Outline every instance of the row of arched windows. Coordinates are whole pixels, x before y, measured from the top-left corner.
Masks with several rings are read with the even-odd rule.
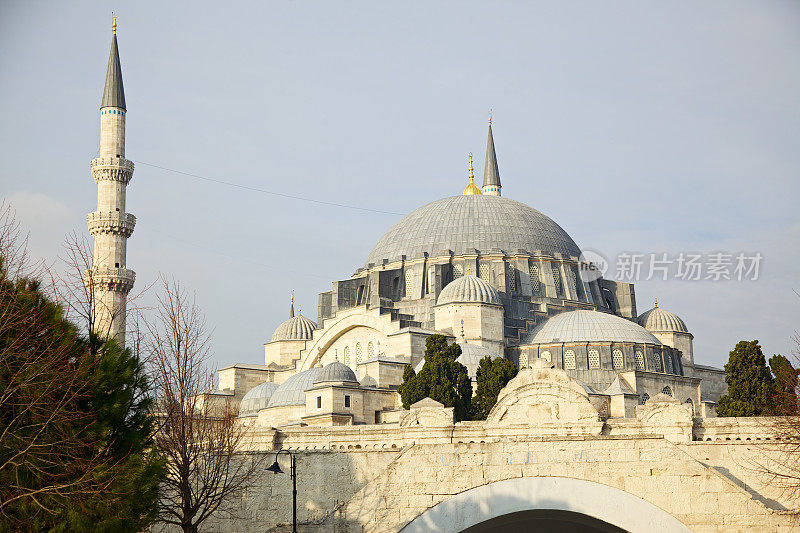
[[[344,358],[343,363],[348,366],[358,365],[364,361],[362,343],[358,342],[355,345],[355,361],[352,356],[350,346],[345,346],[344,351]],[[367,349],[367,359],[372,359],[375,355],[375,348],[373,342],[371,341],[367,343],[366,351]]]
[[[657,372],[664,372],[672,374],[680,374],[680,368],[677,363],[673,363],[672,354],[664,353],[664,364],[660,355],[652,352],[649,356],[650,362],[650,369]],[[577,370],[577,361],[575,351],[568,349],[563,351],[563,369],[568,370]],[[599,350],[592,348],[587,351],[588,369],[601,369],[601,358]],[[613,348],[611,361],[613,370],[623,370],[625,366],[625,359],[622,350]],[[634,355],[635,366],[637,370],[646,370],[644,353],[640,350],[635,350]],[[528,352],[520,352],[519,367],[524,368],[530,365]],[[541,351],[539,357],[552,363],[552,354],[548,351]]]

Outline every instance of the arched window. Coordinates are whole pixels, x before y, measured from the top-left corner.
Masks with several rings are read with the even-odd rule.
[[[642,351],[637,350],[635,353],[635,358],[636,366],[637,370],[645,370],[645,361],[644,356]]]
[[[355,348],[356,354],[356,364],[360,364],[362,361],[362,347],[360,343],[357,343]]]
[[[464,268],[462,264],[453,264],[453,279],[456,279],[464,276]]]
[[[552,362],[552,357],[550,352],[548,351],[544,351],[540,353],[540,358],[550,363]]]
[[[406,269],[404,274],[405,276],[405,293],[407,297],[414,297],[413,288],[413,271],[410,269]]]
[[[670,354],[666,353],[664,355],[664,359],[667,373],[673,373],[673,362]]]
[[[351,364],[351,357],[349,345],[344,348],[344,364],[350,366]]]
[[[555,264],[551,264],[553,278],[557,297],[563,297],[563,288],[561,276],[559,266]]]
[[[575,353],[571,350],[566,350],[564,353],[564,369],[575,370],[576,368],[576,360]]]
[[[516,269],[512,266],[508,266],[507,273],[506,277],[509,291],[516,292]]]
[[[525,368],[527,368],[529,364],[529,360],[527,351],[523,351],[520,353],[519,362],[519,367],[520,369]]]
[[[662,393],[671,397],[673,396],[673,392],[671,388],[668,386],[664,386],[661,391]]]
[[[479,267],[479,277],[484,280],[488,282],[490,281],[490,266],[488,262],[480,262]]]
[[[614,369],[622,369],[624,365],[624,359],[622,351],[618,349],[614,349],[612,353],[612,362]]]
[[[684,404],[686,404],[690,406],[693,414],[694,414],[694,403],[692,399],[691,398],[687,398],[684,402]]]
[[[367,346],[367,354],[369,359],[373,358],[374,356],[374,346],[372,342],[370,341]]]
[[[650,355],[651,371],[658,372],[663,372],[662,362],[660,354],[656,352],[652,352]]]
[[[541,285],[539,275],[539,269],[537,264],[531,263],[529,265],[529,273],[531,285],[532,293],[534,295],[540,295],[541,291]]]
[[[590,369],[600,369],[600,358],[598,350],[594,349],[588,350],[588,363]]]
[[[645,405],[646,403],[650,398],[648,394],[646,393],[644,393],[640,398],[640,405]]]

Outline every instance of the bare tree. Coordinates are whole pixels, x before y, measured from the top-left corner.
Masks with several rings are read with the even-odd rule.
[[[35,520],[43,527],[68,502],[103,494],[109,482],[98,481],[97,470],[107,466],[109,459],[100,454],[96,436],[88,431],[94,419],[80,404],[87,396],[87,385],[93,362],[92,358],[86,357],[87,347],[72,324],[65,320],[59,306],[45,296],[38,278],[44,271],[39,264],[34,269],[29,264],[25,238],[10,206],[3,203],[0,207],[0,513],[4,523],[14,529]]]
[[[211,390],[213,383],[208,367],[210,335],[203,316],[195,302],[177,282],[162,280],[157,307],[153,317],[145,321],[147,330],[146,349],[157,400],[157,415],[162,421],[155,439],[155,446],[167,463],[167,478],[163,486],[159,518],[162,522],[179,526],[186,532],[196,532],[200,524],[220,508],[226,500],[251,484],[256,473],[260,470],[261,462],[241,453],[245,435],[244,428],[237,421],[237,408],[229,400],[209,409],[204,401],[205,393]]]

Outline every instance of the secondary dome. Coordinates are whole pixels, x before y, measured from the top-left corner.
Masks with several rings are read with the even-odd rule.
[[[239,416],[243,417],[256,416],[259,410],[267,407],[268,403],[274,392],[278,389],[278,385],[272,382],[265,382],[253,388],[245,394],[240,403]]]
[[[299,314],[290,318],[278,326],[272,336],[271,341],[296,340],[309,340],[313,337],[313,332],[317,327],[316,323],[302,315]]]
[[[573,240],[561,227],[548,217],[527,205],[505,197],[485,195],[460,195],[437,200],[413,211],[389,229],[370,252],[366,263],[380,264],[384,258],[391,262],[398,260],[404,255],[410,259],[426,253],[431,257],[438,257],[446,254],[446,250],[450,250],[456,255],[473,253],[476,249],[483,254],[497,249],[511,254],[521,250],[531,253],[537,250],[569,256],[579,257],[582,253]]]
[[[582,310],[576,310],[559,314],[549,318],[544,322],[535,327],[521,344],[546,344],[570,342],[609,341],[620,342],[628,342],[661,345],[660,341],[651,333],[636,323],[615,315],[596,311]]]
[[[663,332],[689,332],[683,320],[675,314],[658,307],[657,303],[655,307],[639,315],[637,320],[640,325],[650,331]]]
[[[342,363],[335,361],[324,366],[320,371],[314,383],[333,382],[358,382],[356,375],[350,367]]]
[[[304,371],[290,377],[280,385],[274,392],[268,403],[268,408],[283,406],[294,406],[306,404],[305,391],[313,388],[314,383],[322,369],[318,366]]]
[[[497,290],[485,281],[473,275],[466,275],[454,280],[444,287],[437,300],[437,305],[442,305],[450,303],[484,303],[497,305],[501,305],[500,297]]]

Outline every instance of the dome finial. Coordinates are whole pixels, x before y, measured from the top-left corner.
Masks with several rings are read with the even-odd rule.
[[[112,11],[112,20],[113,18],[112,26],[112,30],[114,35],[116,35],[117,22],[117,18]]]
[[[656,296],[655,301],[655,307],[658,308],[658,299]]]
[[[469,183],[463,192],[463,195],[480,195],[481,193],[480,189],[474,184],[474,171],[471,151],[468,155],[469,161]]]

